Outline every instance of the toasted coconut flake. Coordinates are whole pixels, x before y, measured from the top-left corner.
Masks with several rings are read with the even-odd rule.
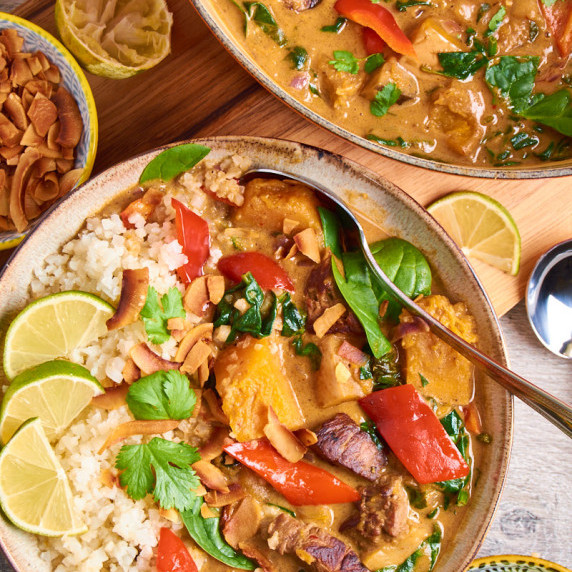
[[[8,178],[6,171],[4,169],[0,169],[0,216],[5,217],[9,215],[10,205],[10,192]]]
[[[41,78],[42,74],[45,79],[54,84],[60,83],[61,79],[61,75],[59,69],[55,65],[51,64],[49,68],[41,73],[40,76]]]
[[[28,128],[28,119],[21,98],[16,93],[12,92],[7,96],[3,107],[6,112],[13,123],[19,130],[24,131]]]
[[[11,147],[20,144],[23,135],[22,131],[17,128],[7,116],[0,112],[0,139],[5,146]]]
[[[213,489],[220,492],[226,493],[230,492],[224,475],[221,470],[209,462],[201,459],[192,465],[192,467],[195,471],[201,482],[208,489]]]
[[[80,169],[75,169],[68,172],[63,175],[60,180],[60,196],[63,196],[71,191],[75,187],[79,180],[84,169],[78,168]]]
[[[148,222],[154,212],[156,207],[161,203],[163,196],[163,192],[155,188],[149,188],[140,198],[133,201],[120,213],[120,217],[123,223],[126,228],[135,228],[135,225],[130,222],[130,217],[137,214],[143,217]]]
[[[387,311],[389,305],[389,301],[388,300],[384,300],[380,305],[379,310],[379,316],[380,318],[384,318]]]
[[[106,322],[107,327],[109,331],[121,328],[137,321],[140,312],[145,304],[149,283],[149,269],[145,267],[137,269],[127,269],[123,270],[122,283],[120,298],[115,314]]]
[[[27,114],[36,131],[41,137],[45,137],[47,135],[50,128],[56,121],[58,117],[58,111],[54,103],[47,98],[42,93],[37,93],[33,101],[28,110]]]
[[[296,234],[293,238],[300,252],[318,264],[321,260],[320,251],[320,246],[317,235],[313,228],[308,228]]]
[[[358,348],[348,342],[344,340],[338,350],[337,355],[346,360],[354,364],[359,366],[363,366],[367,364],[369,360],[368,355],[363,352]]]
[[[172,420],[135,420],[124,423],[115,428],[110,434],[98,452],[100,454],[114,444],[131,436],[138,435],[147,435],[164,434],[176,428],[179,424],[179,420]]]
[[[228,426],[229,420],[225,413],[223,411],[220,403],[216,395],[212,389],[207,389],[202,393],[203,398],[207,405],[208,412],[213,420],[217,421],[222,424]]]
[[[196,326],[189,332],[185,336],[181,341],[175,356],[175,361],[183,362],[196,343],[202,340],[211,340],[213,331],[213,323],[203,323]]]
[[[42,157],[36,164],[35,167],[34,172],[36,176],[42,178],[46,173],[56,171],[56,162],[54,159]]]
[[[218,513],[212,510],[208,505],[203,503],[201,506],[200,511],[202,517],[205,518],[210,518],[217,517]]]
[[[216,426],[209,437],[208,441],[198,450],[202,460],[210,461],[221,455],[223,453],[224,447],[234,442],[229,436],[229,432],[227,427],[220,427]]]
[[[198,381],[201,387],[204,387],[205,383],[208,381],[210,373],[209,364],[209,357],[199,366],[198,373]]]
[[[92,405],[107,410],[114,410],[126,405],[126,398],[129,387],[128,383],[122,383],[122,384],[106,389],[105,393],[92,398]]]
[[[155,353],[148,347],[146,343],[139,343],[131,348],[130,353],[129,351],[130,356],[139,369],[147,375],[161,371],[165,371],[177,369],[180,367],[180,363],[167,360]]]
[[[31,193],[35,200],[45,202],[55,199],[59,196],[59,180],[55,172],[51,172],[45,174],[39,181],[33,192]]]
[[[184,318],[180,317],[176,317],[174,318],[169,318],[167,321],[167,328],[169,331],[178,330],[184,330],[186,327],[186,322]]]
[[[124,380],[126,384],[131,384],[138,380],[141,376],[141,372],[139,368],[132,359],[128,357],[122,370],[123,381]]]
[[[50,99],[53,93],[53,89],[51,84],[48,81],[37,78],[35,78],[26,83],[25,90],[34,97],[38,93],[40,93],[49,99]]]
[[[187,288],[183,298],[183,305],[186,310],[198,316],[202,316],[208,307],[209,301],[209,296],[207,284],[207,276],[199,276],[192,281]]]
[[[317,443],[318,439],[316,433],[306,428],[302,428],[293,432],[296,437],[304,446],[309,447]]]
[[[322,338],[335,323],[346,311],[346,307],[341,303],[337,303],[337,304],[326,309],[320,317],[316,319],[313,325],[314,330],[318,338]]]
[[[208,275],[207,278],[207,288],[210,302],[216,305],[221,301],[224,295],[225,289],[225,280],[223,276],[217,275]]]
[[[212,352],[210,346],[206,343],[202,341],[198,341],[191,349],[188,353],[183,364],[179,369],[183,373],[192,374],[196,372],[201,364],[202,363],[209,358]]]
[[[0,147],[0,154],[4,159],[9,160],[20,155],[24,149],[24,145],[18,145],[11,147]]]
[[[24,39],[18,35],[17,30],[10,28],[5,28],[0,36],[0,42],[6,47],[7,53],[11,58],[22,50],[24,42]]]
[[[119,479],[117,474],[110,469],[105,469],[101,471],[99,481],[102,485],[107,487],[112,488],[119,485]]]
[[[298,252],[299,250],[297,244],[294,243],[284,258],[287,259],[293,258]]]
[[[33,169],[35,162],[42,157],[34,148],[28,148],[22,155],[15,172],[12,181],[10,199],[10,215],[18,231],[21,232],[26,228],[28,221],[24,212],[24,200],[25,190]]]
[[[16,56],[13,60],[10,69],[10,80],[14,86],[23,86],[29,81],[33,79],[32,73],[27,63],[24,58]]]
[[[205,502],[212,508],[221,508],[235,503],[246,497],[245,491],[239,483],[231,483],[228,485],[229,491],[228,493],[224,493],[214,490],[208,491],[204,498]]]
[[[159,507],[159,515],[169,521],[175,524],[180,524],[181,520],[180,516],[177,510],[173,508],[167,509],[162,508],[164,507]]]
[[[36,147],[45,141],[35,130],[34,126],[30,123],[21,138],[20,142],[21,146]]]
[[[240,543],[246,541],[255,536],[259,529],[262,518],[262,511],[259,503],[250,496],[246,496],[238,505],[225,508],[222,529],[225,540],[237,550]]]
[[[61,85],[52,98],[57,109],[58,117],[60,121],[60,131],[57,143],[65,147],[75,147],[79,143],[83,129],[83,125],[80,112],[77,103],[71,94]],[[59,78],[55,81],[46,75],[46,78],[54,83],[59,83]],[[49,71],[54,68],[51,66]]]
[[[266,436],[272,445],[278,452],[283,457],[290,462],[295,463],[301,460],[307,451],[307,449],[287,427],[280,422],[272,407],[268,407],[268,422],[263,429]]]
[[[232,330],[231,326],[227,325],[222,325],[215,329],[213,336],[213,340],[218,343],[225,343]]]
[[[57,173],[64,174],[66,173],[72,169],[74,165],[74,161],[73,160],[63,159],[58,159],[56,160],[55,161]],[[77,172],[81,172],[80,168]]]
[[[291,234],[295,228],[296,228],[301,224],[297,221],[292,219],[286,218],[284,218],[283,223],[283,233],[287,235]]]

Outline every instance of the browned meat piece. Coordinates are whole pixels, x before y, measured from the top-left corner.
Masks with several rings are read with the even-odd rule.
[[[323,261],[314,268],[307,279],[305,291],[306,292],[307,328],[311,331],[314,321],[321,316],[326,309],[340,303],[345,303],[335,283],[331,268],[331,256],[326,256]],[[350,309],[337,320],[327,333],[345,333],[357,335],[363,335],[363,329],[354,313]]]
[[[325,458],[331,462],[339,464],[351,470],[357,474],[371,481],[375,481],[380,477],[387,462],[387,458],[376,446],[369,435],[364,431],[345,413],[338,413],[335,417],[324,423],[317,433],[318,440],[315,446]]]
[[[375,541],[380,538],[383,532],[393,537],[401,536],[407,529],[407,522],[409,510],[409,502],[407,494],[400,479],[396,477],[389,484],[364,487],[361,492],[362,496],[359,508],[359,521],[356,528],[358,532]]]
[[[269,547],[281,554],[295,553],[309,563],[316,572],[368,572],[367,568],[362,565],[356,553],[342,541],[316,526],[303,524],[287,514],[281,514],[270,525],[268,531],[269,535],[268,542]]]
[[[283,0],[283,4],[289,9],[298,12],[304,11],[312,8],[316,6],[321,0]]]

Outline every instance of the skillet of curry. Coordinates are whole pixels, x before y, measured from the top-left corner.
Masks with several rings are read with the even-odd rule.
[[[569,57],[572,44],[572,1],[529,0],[485,2],[478,0],[405,0],[372,2],[368,0],[266,0],[259,2],[220,0],[208,4],[236,42],[276,84],[303,106],[337,126],[372,143],[397,157],[402,153],[439,162],[478,168],[471,175],[487,169],[528,169],[557,164],[571,158],[572,118]]]

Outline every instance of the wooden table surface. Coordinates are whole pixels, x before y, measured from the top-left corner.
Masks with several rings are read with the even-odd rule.
[[[167,0],[175,16],[172,55],[156,68],[128,80],[114,81],[86,74],[94,92],[100,123],[98,154],[94,169],[96,173],[123,159],[164,143],[191,137],[237,134],[269,136],[291,139],[313,144],[347,156],[383,174],[424,204],[454,189],[480,190],[501,200],[513,213],[523,236],[523,268],[516,279],[479,265],[477,269],[500,316],[506,313],[501,321],[513,370],[572,404],[572,362],[557,358],[544,349],[534,336],[527,322],[523,301],[510,310],[522,297],[523,289],[533,264],[541,253],[554,243],[572,237],[572,177],[556,180],[530,181],[491,181],[437,174],[392,161],[353,145],[310,123],[286,107],[262,88],[225,52],[186,0]],[[515,435],[509,475],[496,518],[479,554],[535,554],[572,568],[572,442],[537,414],[517,401],[515,408]],[[55,33],[52,0],[0,0],[0,10],[16,13]],[[0,572],[12,572],[10,564],[0,554]],[[0,254],[0,265],[6,261],[6,254]]]

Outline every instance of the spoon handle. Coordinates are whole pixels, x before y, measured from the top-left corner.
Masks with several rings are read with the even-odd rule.
[[[426,322],[432,332],[479,368],[487,372],[489,376],[498,382],[511,393],[515,395],[532,408],[564,432],[567,436],[572,438],[572,408],[564,402],[555,397],[513,372],[509,370],[481,352],[444,326],[415,303],[393,284],[381,269],[373,257],[362,229],[359,228],[361,245],[365,256],[370,268],[406,309]]]

